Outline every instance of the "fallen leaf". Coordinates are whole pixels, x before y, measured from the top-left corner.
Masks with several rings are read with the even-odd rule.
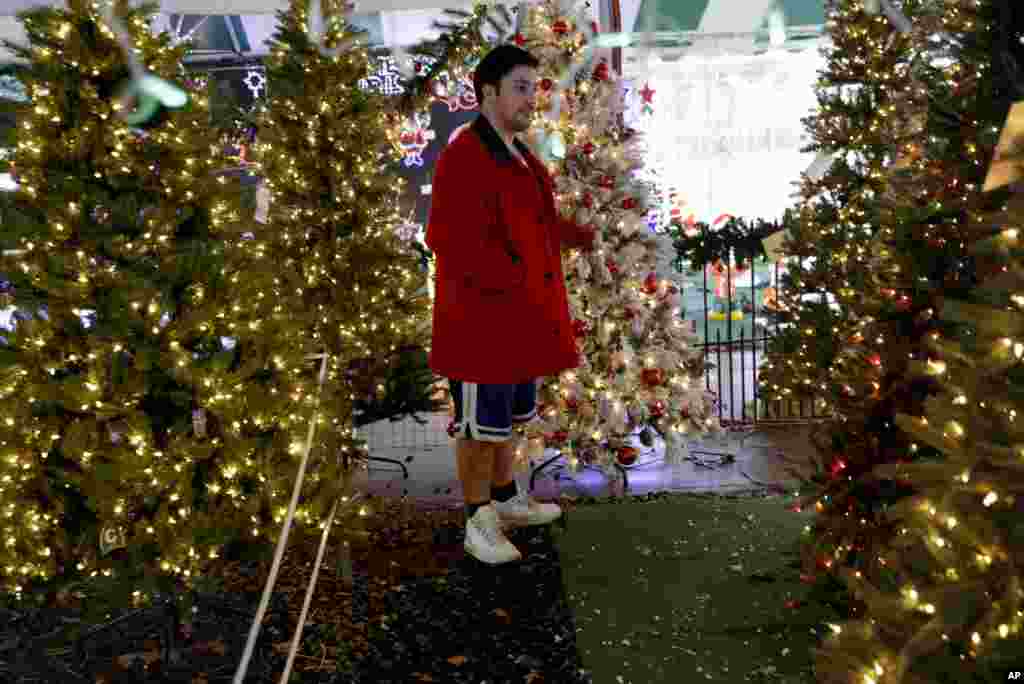
[[[527,674],[525,680],[526,684],[534,684],[540,682],[544,679],[542,674],[534,671]]]
[[[222,656],[226,654],[226,646],[224,642],[218,639],[218,640],[199,642],[193,645],[192,649],[194,654],[199,655],[213,655]]]
[[[124,654],[116,657],[115,660],[116,665],[123,669],[128,670],[132,669],[134,663],[141,660],[146,667],[147,667],[160,660],[160,655],[159,651],[148,651],[142,652]]]
[[[496,608],[491,612],[499,618],[500,618],[502,623],[509,624],[511,621],[511,617],[508,612],[501,608]]]
[[[417,681],[426,682],[431,682],[435,681],[430,674],[426,673],[414,672],[412,676],[416,677]]]
[[[459,656],[453,656],[448,658],[447,660],[450,664],[458,666],[462,665],[466,662],[467,658],[461,655]]]

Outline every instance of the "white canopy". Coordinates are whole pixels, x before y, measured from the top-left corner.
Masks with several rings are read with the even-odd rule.
[[[763,33],[767,14],[780,6],[788,19],[787,31],[790,38],[813,37],[821,34],[822,0],[636,0],[593,0],[592,13],[601,15],[602,30],[609,30],[612,4],[617,3],[625,32],[640,32],[650,29],[655,32],[661,46],[656,52],[667,53],[670,60],[679,52],[694,54],[750,53],[756,49],[755,32]],[[288,7],[288,0],[156,0],[161,8],[154,29],[188,32],[203,17],[203,30],[220,36],[225,52],[257,56],[267,53],[266,41],[273,33],[277,12]],[[435,20],[443,18],[445,8],[472,9],[473,0],[355,0],[354,23],[369,32],[371,42],[382,47],[407,46],[437,35],[432,25]],[[38,6],[62,6],[65,0],[0,0],[0,37],[23,43],[24,35],[16,13]],[[626,63],[638,62],[637,67],[644,70],[649,50],[626,49]],[[503,0],[509,6],[533,4],[536,0],[518,3],[513,0]],[[0,62],[10,59],[10,54],[0,48]],[[808,47],[811,41],[804,41],[799,47]]]

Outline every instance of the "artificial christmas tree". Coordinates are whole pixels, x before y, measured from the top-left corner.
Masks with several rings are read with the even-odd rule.
[[[266,300],[268,318],[281,326],[289,345],[310,354],[328,353],[328,378],[322,398],[323,424],[317,435],[316,452],[327,459],[311,473],[310,508],[314,519],[330,507],[339,491],[336,456],[357,463],[365,457],[364,442],[353,434],[355,404],[370,408],[374,418],[393,417],[425,409],[440,410],[440,404],[430,398],[432,381],[416,351],[429,345],[429,302],[417,251],[397,234],[402,221],[396,209],[402,183],[395,166],[401,155],[400,141],[391,125],[392,104],[386,97],[357,86],[371,71],[367,48],[353,44],[358,32],[346,23],[342,3],[294,0],[280,13],[267,64],[268,88],[274,95],[258,116],[257,142],[253,150],[258,172],[265,180],[269,197],[268,226],[257,235],[256,246],[263,258],[276,267],[273,297]],[[311,35],[309,12],[323,10],[324,35]],[[389,388],[417,401],[394,400],[380,403]],[[384,406],[392,407],[389,416],[381,415]]]
[[[44,8],[21,14],[30,46],[6,45],[30,64],[23,76],[32,105],[19,123],[15,158],[21,187],[4,197],[4,243],[17,249],[0,257],[0,269],[13,285],[1,304],[16,308],[14,329],[4,333],[0,366],[2,401],[0,477],[0,582],[14,591],[38,580],[111,569],[111,547],[124,546],[132,565],[151,564],[188,579],[230,538],[264,533],[271,518],[272,488],[295,473],[285,450],[303,429],[303,410],[288,399],[296,382],[271,362],[284,352],[262,324],[256,288],[264,280],[258,271],[244,274],[252,257],[228,184],[214,177],[206,101],[192,92],[184,109],[144,123],[142,100],[124,101],[122,87],[129,78],[137,98],[139,82],[105,17],[87,0],[69,0],[66,9]],[[148,78],[175,82],[184,52],[167,34],[151,35],[147,24],[156,7],[129,10],[120,2],[115,6]]]
[[[851,415],[849,433],[865,435],[842,452],[843,471],[853,478],[832,488],[814,527],[812,552],[829,561],[866,613],[860,619],[832,627],[835,634],[820,651],[816,669],[822,682],[870,681],[875,683],[969,681],[1006,681],[1023,653],[1021,600],[1020,469],[1022,435],[1015,422],[1019,399],[1021,344],[1021,250],[1017,235],[1024,213],[1020,200],[1004,188],[985,194],[983,183],[1009,103],[1019,92],[1014,57],[1024,25],[1000,19],[999,2],[952,1],[918,8],[911,16],[913,48],[929,61],[918,72],[928,91],[897,105],[897,114],[906,121],[920,116],[926,123],[926,141],[893,168],[881,210],[880,250],[870,273],[877,286],[865,304],[872,315],[862,333],[863,340],[844,354],[844,378],[853,391],[877,394],[876,410]],[[870,499],[857,492],[858,487],[876,491]]]
[[[836,381],[831,372],[846,340],[857,331],[860,313],[855,306],[870,284],[866,277],[870,241],[877,226],[878,199],[885,188],[882,172],[892,153],[891,106],[894,95],[905,91],[909,84],[906,43],[883,17],[866,14],[858,0],[840,0],[831,4],[826,25],[833,45],[825,51],[827,64],[816,85],[819,110],[803,122],[814,142],[803,150],[833,157],[821,178],[805,177],[800,186],[801,201],[787,224],[790,238],[783,245],[789,261],[777,296],[781,307],[779,322],[785,324],[772,345],[759,373],[760,395],[763,400],[817,402],[818,414],[835,412]]]
[[[546,160],[556,182],[556,200],[562,214],[579,225],[594,225],[599,232],[593,252],[572,251],[562,255],[571,311],[581,353],[581,367],[543,381],[538,398],[539,422],[523,427],[534,453],[542,446],[569,449],[571,466],[589,462],[610,470],[613,463],[631,464],[637,455],[631,438],[639,429],[643,445],[652,446],[654,431],[666,441],[666,461],[677,462],[684,456],[684,435],[712,431],[721,427],[712,415],[713,397],[703,388],[703,356],[679,314],[680,290],[654,271],[659,243],[647,227],[648,201],[643,185],[632,174],[644,164],[640,136],[622,125],[623,93],[606,60],[595,60],[586,33],[594,40],[594,24],[581,14],[572,17],[568,3],[550,0],[531,7],[516,42],[540,60],[537,122],[530,141],[539,158]]]

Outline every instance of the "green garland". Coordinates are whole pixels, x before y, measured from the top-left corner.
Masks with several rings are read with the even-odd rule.
[[[707,264],[720,260],[728,263],[730,253],[734,254],[736,261],[740,263],[766,256],[763,244],[764,239],[789,227],[795,219],[795,213],[791,210],[787,209],[782,220],[778,222],[771,222],[760,219],[750,221],[739,218],[729,218],[720,229],[712,230],[707,223],[698,222],[691,225],[686,225],[676,218],[668,225],[668,234],[672,237],[674,246],[681,261],[689,260],[693,270],[703,270]]]

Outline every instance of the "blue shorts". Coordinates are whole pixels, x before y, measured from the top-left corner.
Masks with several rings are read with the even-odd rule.
[[[490,442],[504,442],[511,438],[513,424],[530,422],[536,415],[536,381],[513,384],[481,384],[449,379],[449,390],[455,406],[455,419],[448,431],[451,437]]]

